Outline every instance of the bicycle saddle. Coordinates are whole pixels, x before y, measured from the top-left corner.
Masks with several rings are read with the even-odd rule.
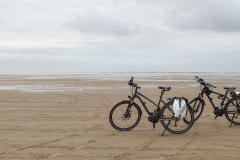
[[[170,87],[165,87],[159,86],[159,89],[161,89],[165,91],[168,91],[172,88]]]
[[[224,87],[224,89],[235,90],[237,88],[233,87]]]

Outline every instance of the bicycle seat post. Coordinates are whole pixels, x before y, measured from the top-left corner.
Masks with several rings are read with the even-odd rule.
[[[220,104],[222,107],[224,104],[224,100],[225,102],[226,97],[230,90],[228,89],[226,89],[225,94],[223,98],[221,103]]]
[[[163,95],[165,91],[166,90],[162,89],[160,97],[158,104],[157,108],[158,106],[159,108],[161,100]]]
[[[163,93],[164,95],[165,90],[162,90],[161,93],[160,97],[162,100]]]

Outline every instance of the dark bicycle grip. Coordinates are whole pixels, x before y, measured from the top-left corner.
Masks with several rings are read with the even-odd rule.
[[[194,77],[197,79],[194,79],[198,81],[196,82],[203,82],[205,80],[201,78],[200,78],[197,76]]]
[[[216,86],[212,86],[214,85],[210,84],[211,87],[216,88],[218,87]]]
[[[134,86],[135,87],[139,89],[140,89],[142,88],[135,83]]]

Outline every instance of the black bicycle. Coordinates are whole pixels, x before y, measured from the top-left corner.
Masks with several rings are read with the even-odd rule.
[[[213,91],[212,88],[216,88],[217,87],[209,83],[203,82],[205,81],[197,76],[195,77],[196,79],[195,80],[200,83],[200,92],[199,92],[197,97],[192,100],[189,104],[192,106],[194,114],[194,121],[196,121],[201,115],[204,109],[205,103],[203,96],[205,94],[210,102],[214,110],[215,115],[214,119],[215,121],[218,116],[222,116],[224,113],[226,118],[231,124],[230,125],[231,128],[232,124],[240,125],[240,119],[238,119],[238,115],[240,114],[240,95],[239,93],[235,91],[236,87],[224,87],[225,91],[225,94],[218,93]],[[220,107],[216,107],[214,103],[213,102],[213,98],[210,97],[210,94],[217,94],[219,99],[221,100]],[[231,98],[227,98],[228,93],[230,94]]]
[[[140,121],[142,113],[142,111],[138,104],[133,101],[137,98],[141,103],[145,109],[149,116],[148,115],[148,119],[152,124],[153,122],[153,131],[155,128],[155,123],[157,123],[161,120],[161,123],[164,128],[162,135],[164,134],[165,130],[175,134],[181,134],[186,132],[192,127],[194,120],[194,115],[191,107],[189,106],[187,107],[186,116],[183,118],[175,117],[175,114],[173,110],[173,103],[171,98],[168,98],[168,102],[166,104],[162,99],[162,97],[165,91],[169,91],[172,87],[163,87],[161,86],[157,88],[161,89],[161,93],[160,98],[158,104],[155,103],[151,100],[139,92],[137,91],[142,87],[140,87],[135,83],[133,81],[134,77],[131,77],[131,80],[127,82],[130,86],[130,88],[132,95],[133,96],[128,96],[129,100],[124,100],[116,104],[111,110],[109,116],[109,120],[111,124],[116,130],[123,131],[128,131],[132,129],[137,126]],[[146,99],[146,100],[150,102],[157,107],[153,112],[150,112],[147,107],[145,102],[140,98],[142,97]],[[161,109],[160,106],[161,103],[163,103],[163,107]]]

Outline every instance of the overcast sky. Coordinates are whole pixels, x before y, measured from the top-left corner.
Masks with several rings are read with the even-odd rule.
[[[98,72],[126,72],[130,71],[145,72],[240,72],[240,0],[0,0],[0,73],[40,73],[38,72],[61,73]]]

